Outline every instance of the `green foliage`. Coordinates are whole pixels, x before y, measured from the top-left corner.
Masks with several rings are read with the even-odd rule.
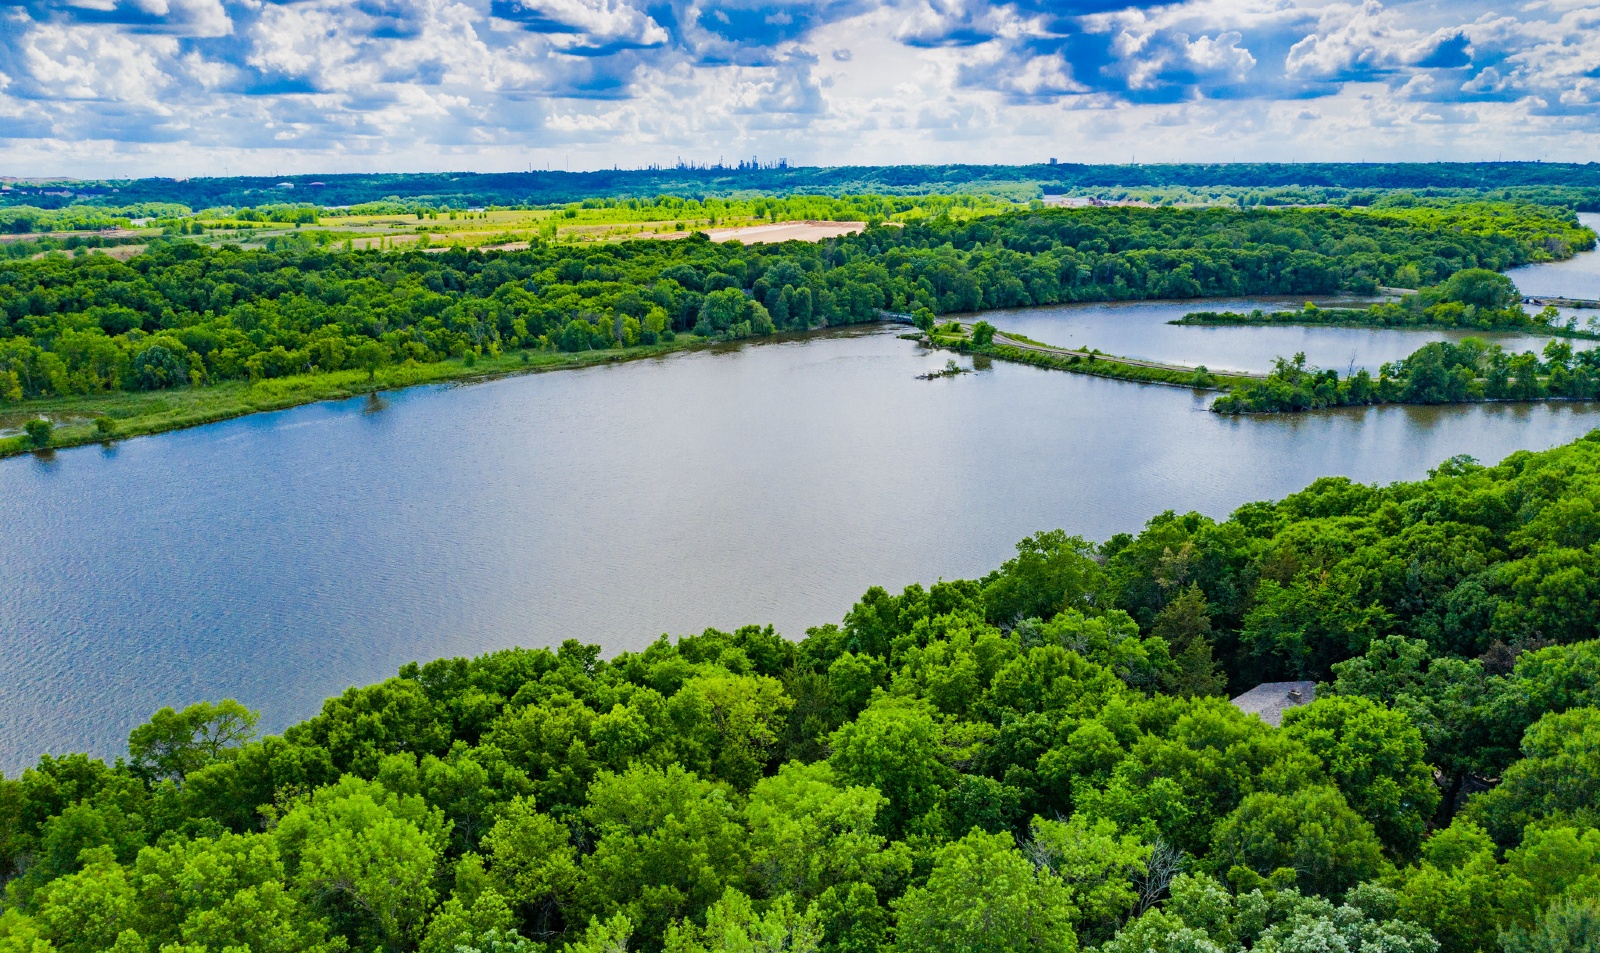
[[[1580,953],[1600,948],[1600,899],[1592,897],[1586,899],[1573,898],[1557,902],[1540,914],[1531,927],[1513,927],[1501,937],[1501,950],[1505,953]]]
[[[926,885],[908,890],[894,905],[899,917],[894,949],[908,953],[1068,953],[1078,948],[1072,924],[1077,915],[1068,887],[1049,868],[1038,869],[1016,849],[1010,835],[974,832],[938,850]]]
[[[1268,791],[1249,795],[1215,828],[1211,866],[1243,890],[1255,889],[1268,881],[1276,885],[1296,884],[1320,895],[1341,896],[1348,888],[1379,875],[1384,869],[1381,846],[1370,825],[1351,810],[1338,790],[1327,787],[1306,787],[1286,796]]]
[[[1303,743],[1323,761],[1323,767],[1356,812],[1373,827],[1382,843],[1398,857],[1410,857],[1417,850],[1440,798],[1430,765],[1425,761],[1422,735],[1408,717],[1362,697],[1322,697],[1311,705],[1284,713],[1283,731]]]
[[[878,320],[883,309],[927,315],[1063,302],[1251,294],[1314,294],[1370,290],[1406,269],[1437,283],[1472,269],[1500,269],[1544,258],[1592,239],[1566,212],[1532,206],[1463,205],[1378,213],[1328,209],[1267,211],[1112,208],[1021,210],[971,217],[973,202],[862,198],[855,211],[904,206],[905,228],[878,227],[823,243],[744,246],[693,239],[573,245],[539,241],[526,251],[337,251],[309,239],[269,239],[265,250],[165,241],[126,263],[101,255],[12,260],[0,265],[0,402],[355,371],[494,355],[518,349],[583,352],[653,344],[685,331],[726,339]],[[299,221],[314,213],[308,206],[251,208],[252,217]],[[628,202],[608,207],[626,219],[661,213]],[[1461,280],[1460,295],[1482,298],[1484,283]],[[980,328],[973,346],[987,348],[987,332]]]
[[[154,714],[149,722],[134,729],[129,738],[130,761],[133,772],[150,780],[173,779],[181,781],[193,772],[227,756],[254,737],[258,715],[232,699],[226,699],[219,703],[200,702],[189,706],[180,713],[166,707]]]
[[[36,418],[27,421],[24,426],[24,430],[31,445],[37,448],[47,448],[50,444],[55,425],[47,419]]]

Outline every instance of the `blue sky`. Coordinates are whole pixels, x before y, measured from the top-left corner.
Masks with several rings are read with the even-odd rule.
[[[1387,0],[1189,0],[1161,3],[934,0],[732,0],[0,0],[0,174],[150,175],[608,167],[756,156],[814,165],[916,162],[1355,160],[1509,159],[1600,160],[1600,0]]]

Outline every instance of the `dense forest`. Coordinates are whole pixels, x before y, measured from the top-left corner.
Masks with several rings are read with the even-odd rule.
[[[99,254],[0,262],[0,401],[260,379],[534,349],[586,351],[668,340],[680,334],[728,338],[878,319],[881,310],[947,313],[1060,302],[1255,294],[1314,295],[1371,291],[1402,278],[1433,285],[1464,269],[1492,269],[1568,256],[1596,240],[1566,209],[1490,203],[1370,211],[1109,208],[1019,211],[962,222],[943,217],[895,228],[879,227],[823,243],[747,247],[698,239],[579,246],[540,242],[525,251],[352,251],[290,235],[274,250],[214,249],[177,239],[124,263]]]
[[[349,690],[279,736],[256,738],[256,715],[232,701],[163,710],[131,733],[126,760],[53,755],[0,786],[0,951],[26,953],[374,950],[479,953],[1026,953],[1096,949],[1112,953],[1582,953],[1600,938],[1600,431],[1565,448],[1514,454],[1494,467],[1455,457],[1421,481],[1376,487],[1328,477],[1281,501],[1246,504],[1225,521],[1168,512],[1098,545],[1053,530],[1019,542],[1015,557],[984,578],[869,592],[842,618],[791,642],[768,628],[710,631],[609,658],[581,643],[408,665],[386,683]],[[1271,726],[1230,706],[1225,695],[1288,677],[1321,680],[1316,699]]]
[[[1576,202],[1588,210],[1600,207],[1600,165],[1529,162],[1477,163],[1263,163],[1116,165],[1046,164],[1006,166],[962,165],[918,166],[795,167],[749,163],[726,167],[560,172],[292,175],[285,177],[230,177],[97,181],[11,182],[0,194],[0,204],[59,206],[85,201],[119,205],[165,201],[193,208],[281,203],[286,195],[326,207],[388,200],[412,200],[435,206],[532,205],[577,201],[598,195],[641,197],[659,194],[728,196],[752,192],[787,194],[794,192],[916,194],[995,192],[1025,197],[1084,189],[1225,187],[1251,189],[1443,190],[1489,197],[1507,197],[1502,190],[1563,189],[1562,202]]]

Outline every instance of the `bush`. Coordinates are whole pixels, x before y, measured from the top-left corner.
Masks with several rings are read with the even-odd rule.
[[[47,419],[39,418],[28,421],[24,427],[26,433],[32,445],[37,448],[47,448],[51,442],[54,424]]]

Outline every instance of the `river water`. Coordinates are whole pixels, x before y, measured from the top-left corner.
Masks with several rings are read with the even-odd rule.
[[[1236,420],[1206,413],[1207,395],[999,363],[947,380],[916,379],[948,358],[876,328],[459,387],[422,387],[374,399],[320,404],[116,444],[0,461],[0,579],[0,769],[13,773],[47,750],[120,754],[128,731],[158,707],[232,696],[259,710],[272,731],[315,712],[325,696],[385,677],[406,661],[581,639],[614,651],[640,648],[661,634],[769,622],[790,636],[841,616],[866,587],[970,576],[1000,564],[1023,535],[1056,526],[1100,540],[1170,508],[1223,517],[1244,501],[1281,497],[1328,473],[1370,482],[1417,477],[1455,453],[1494,461],[1517,449],[1554,447],[1600,426],[1600,405],[1577,404],[1371,409]],[[1003,328],[1060,318],[1011,312],[994,318]],[[1149,322],[1144,338],[1196,330]],[[1411,348],[1410,332],[1383,332]]]

